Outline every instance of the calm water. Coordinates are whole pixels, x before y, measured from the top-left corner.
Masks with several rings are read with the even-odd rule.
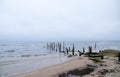
[[[51,51],[47,49],[46,44],[48,43],[44,42],[41,42],[43,43],[25,43],[17,44],[19,43],[9,44],[11,43],[7,44],[0,44],[0,77],[1,77],[5,76],[19,73],[32,71],[38,69],[38,68],[42,68],[59,63],[64,61],[68,59],[67,58],[66,56],[62,54],[62,55],[55,51]],[[63,42],[65,43],[65,47],[71,47],[71,49],[74,43],[75,48],[76,52],[77,50],[81,50],[82,52],[83,46],[87,52],[88,50],[88,46],[92,46],[93,50],[93,51],[97,52],[96,51],[107,49],[111,49],[120,50],[120,41],[110,41],[108,42]],[[95,47],[95,43],[96,43],[96,49]],[[24,68],[25,67],[27,68]]]

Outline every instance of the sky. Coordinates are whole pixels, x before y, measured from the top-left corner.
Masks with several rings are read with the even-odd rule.
[[[90,41],[99,40],[97,41],[104,40],[119,40],[120,38],[120,0],[0,0],[0,42],[6,41],[48,41],[52,40],[53,42],[54,40],[61,41],[59,40],[66,41],[70,40],[73,41]]]

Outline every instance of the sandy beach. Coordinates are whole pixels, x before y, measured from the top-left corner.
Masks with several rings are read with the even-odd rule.
[[[37,70],[32,72],[21,74],[16,75],[12,76],[8,76],[11,77],[56,77],[60,74],[65,73],[63,72],[68,72],[68,71],[83,67],[84,67],[89,64],[90,65],[94,63],[86,57],[82,56],[78,56],[70,58],[68,61],[52,66]]]
[[[89,60],[89,58],[84,56],[84,55],[81,56],[77,56],[69,58],[70,59],[66,61],[55,65],[51,66],[41,69],[39,69],[35,71],[21,74],[14,75],[12,76],[8,76],[11,77],[120,77],[120,61],[119,63],[116,57],[105,57],[105,59],[100,62],[96,63],[91,60]]]

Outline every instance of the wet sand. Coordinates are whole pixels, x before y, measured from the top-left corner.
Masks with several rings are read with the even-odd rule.
[[[91,65],[94,63],[86,57],[82,56],[74,56],[76,57],[71,57],[70,59],[65,62],[61,63],[51,66],[41,69],[31,72],[27,73],[19,74],[12,76],[8,76],[11,77],[58,77],[58,75],[63,73],[66,72],[71,71],[69,70],[74,70],[74,69],[86,67],[88,64]]]

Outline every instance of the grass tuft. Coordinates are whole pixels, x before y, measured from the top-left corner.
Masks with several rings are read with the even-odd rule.
[[[106,49],[108,50],[103,50],[103,52],[102,52],[104,56],[115,57],[119,54],[117,53],[120,53],[120,50]]]

